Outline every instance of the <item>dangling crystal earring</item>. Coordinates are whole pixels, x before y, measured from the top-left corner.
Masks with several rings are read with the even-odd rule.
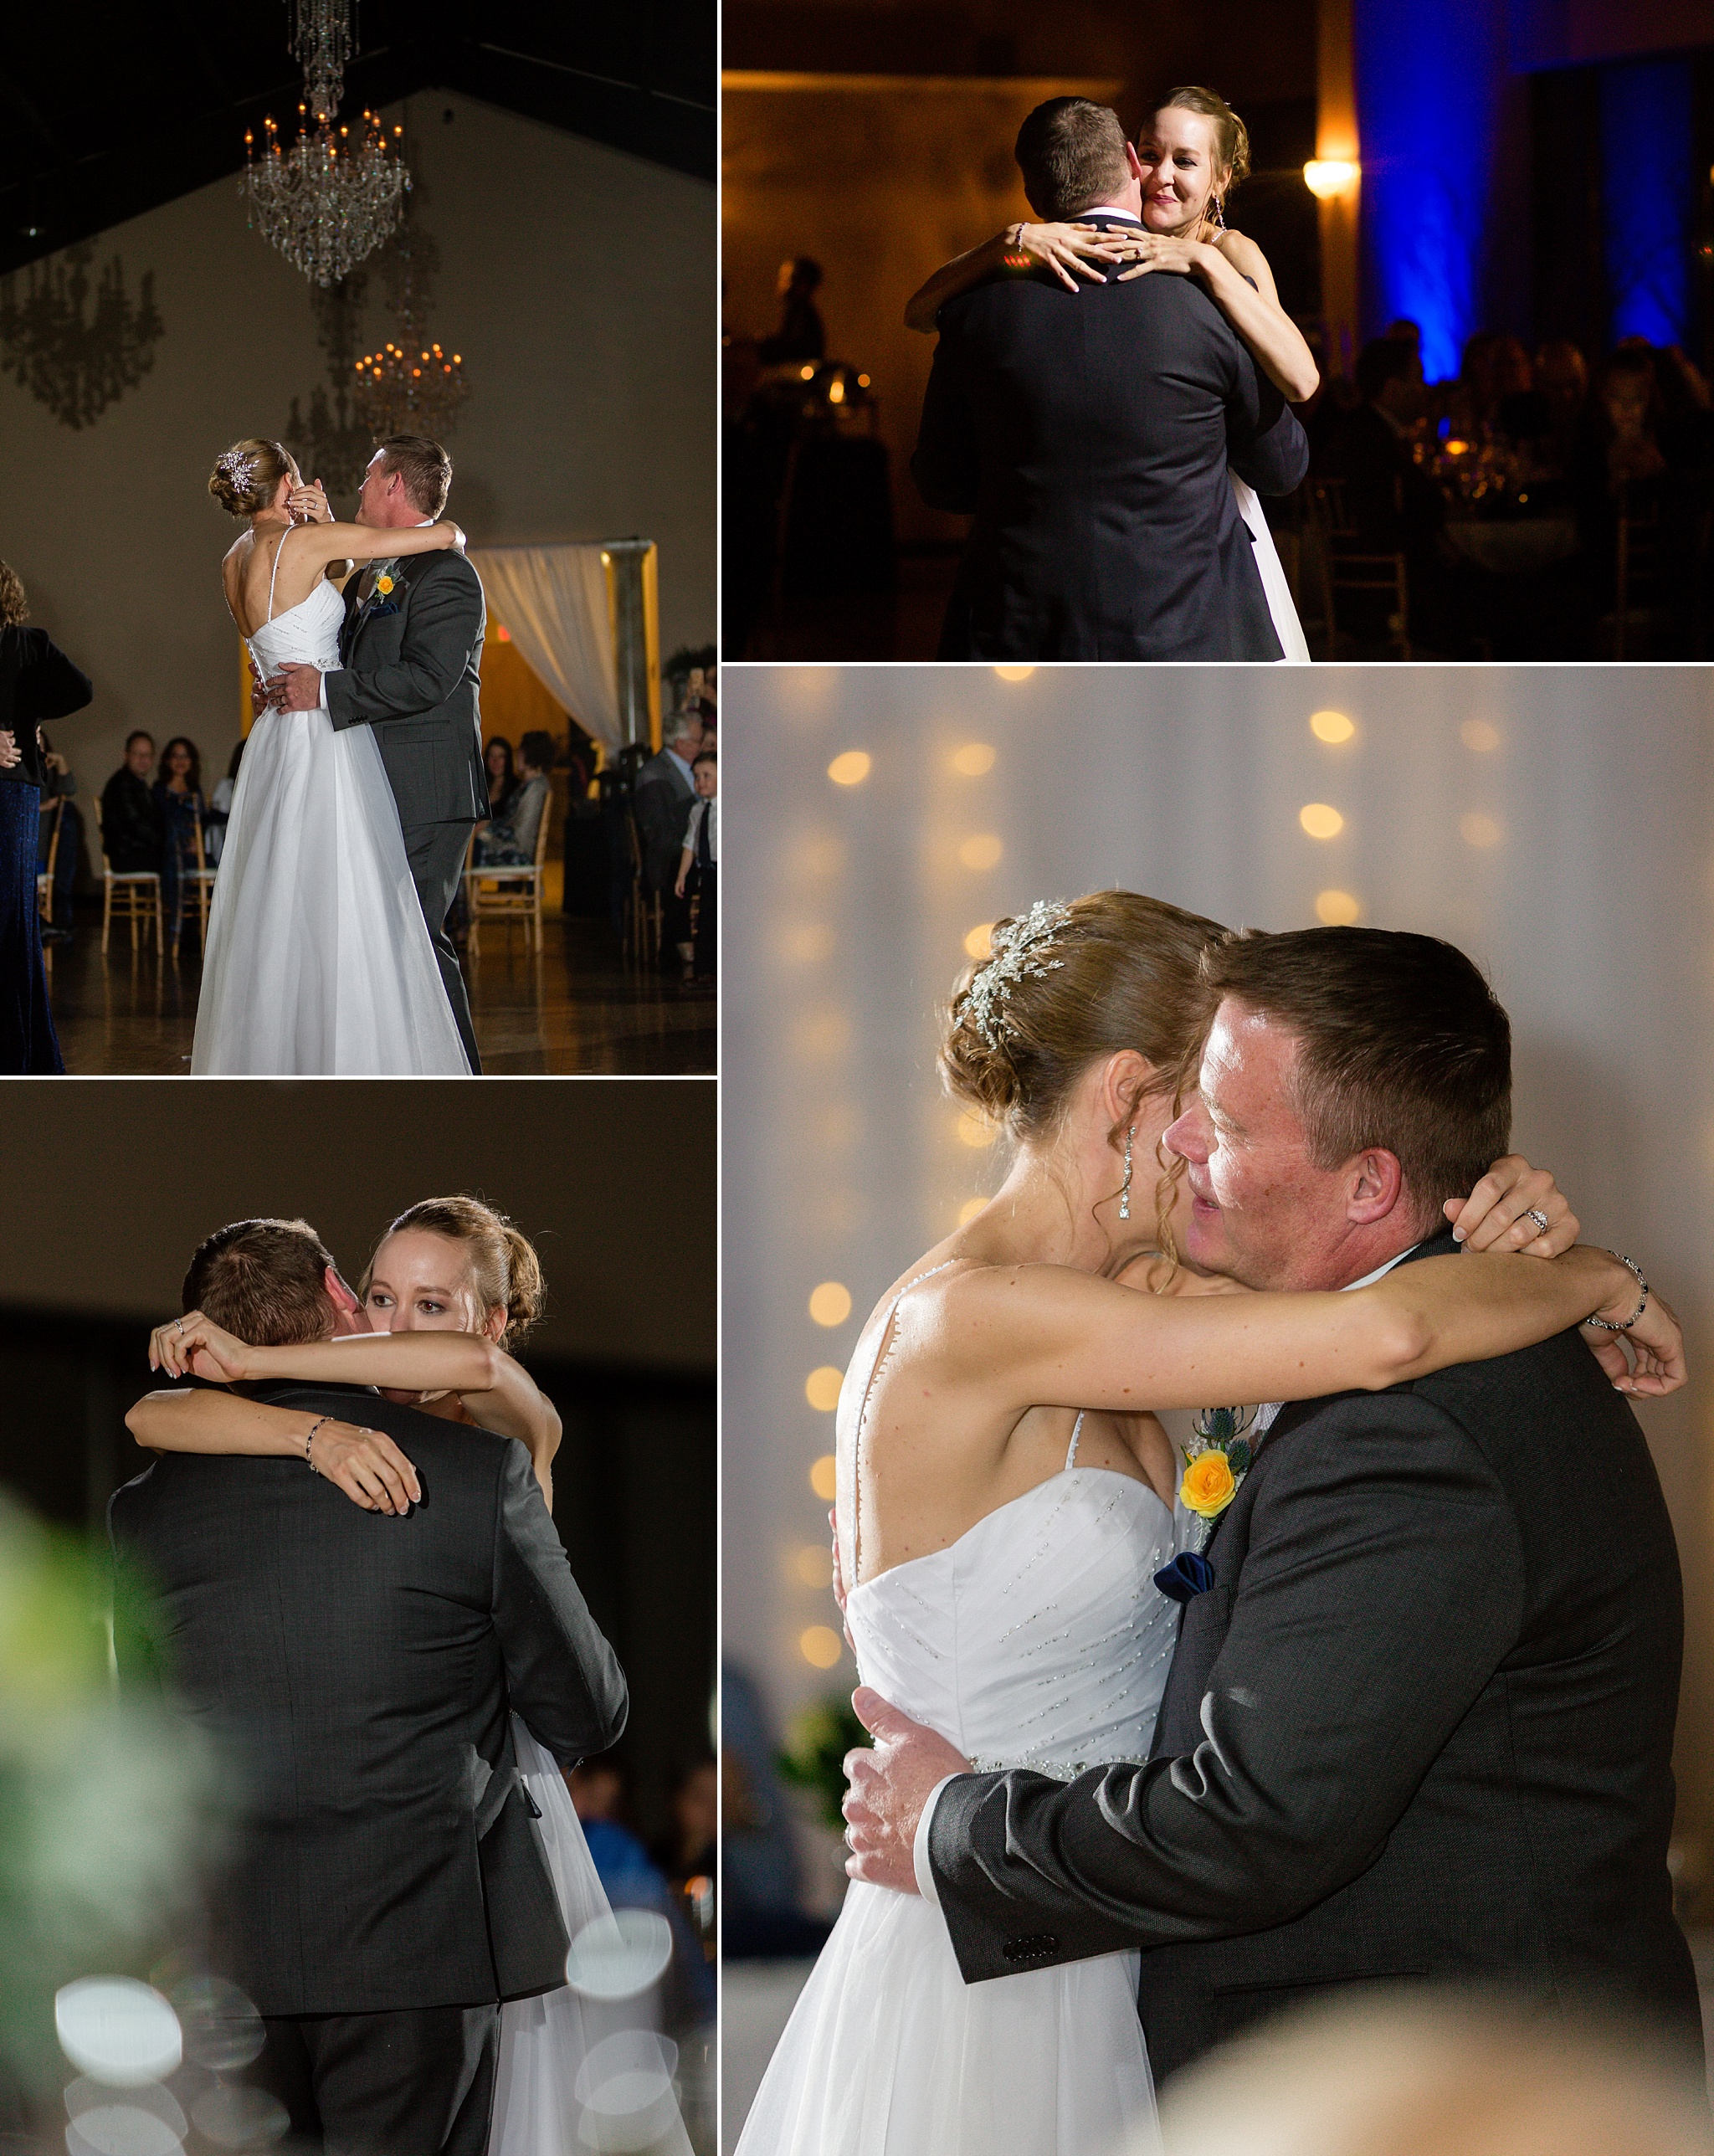
[[[1133,1124],[1127,1131],[1124,1156],[1124,1177],[1119,1207],[1119,1218],[1123,1221],[1130,1219],[1130,1199],[1132,1175],[1132,1150],[1135,1127]]]
[[[1218,196],[1211,195],[1209,201],[1210,220],[1216,229],[1223,232],[1226,229],[1224,217],[1222,199]]]

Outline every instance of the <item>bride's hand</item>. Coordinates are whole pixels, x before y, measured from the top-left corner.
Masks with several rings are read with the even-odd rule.
[[[385,1433],[332,1419],[322,1421],[311,1435],[308,1458],[316,1471],[336,1486],[362,1509],[402,1516],[422,1495],[413,1466]]]
[[[293,490],[288,496],[288,508],[294,518],[305,522],[331,523],[335,519],[321,481],[317,480],[309,485]]]
[[[251,1348],[198,1311],[156,1327],[151,1332],[149,1350],[149,1367],[177,1379],[188,1373],[223,1382],[240,1381],[250,1374]]]
[[[1620,1332],[1583,1325],[1582,1337],[1619,1391],[1634,1396],[1660,1396],[1679,1389],[1687,1378],[1681,1326],[1672,1309],[1651,1288],[1642,1317]],[[1637,1291],[1633,1283],[1622,1292],[1619,1306],[1609,1306],[1599,1314],[1614,1323],[1623,1323],[1634,1306]],[[1629,1344],[1631,1353],[1628,1361],[1622,1342]]]
[[[1465,1201],[1447,1200],[1443,1209],[1457,1240],[1473,1250],[1556,1257],[1577,1242],[1581,1225],[1548,1172],[1534,1168],[1521,1156],[1509,1155],[1495,1163]],[[1532,1209],[1544,1214],[1548,1224],[1545,1230],[1527,1217]]]
[[[1175,236],[1146,233],[1129,239],[1126,252],[1136,265],[1121,272],[1116,282],[1129,281],[1155,270],[1182,275],[1194,275],[1204,268],[1209,250],[1206,244]]]
[[[1074,223],[1020,223],[1010,228],[1005,237],[1003,258],[1011,268],[1048,267],[1067,290],[1078,290],[1078,279],[1093,282],[1105,282],[1105,270],[1090,264],[1111,264],[1127,259],[1123,244],[1101,228]]]
[[[18,747],[14,733],[9,731],[0,730],[0,768],[11,768],[22,762],[22,752]]]

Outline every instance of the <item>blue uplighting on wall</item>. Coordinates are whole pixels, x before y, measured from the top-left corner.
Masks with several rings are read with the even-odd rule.
[[[1599,100],[1604,210],[1604,258],[1611,304],[1610,336],[1640,336],[1655,345],[1683,343],[1689,334],[1691,305],[1691,262],[1695,206],[1693,83],[1689,60],[1629,62],[1601,69]]]
[[[1456,375],[1463,343],[1480,327],[1485,230],[1490,207],[1497,90],[1504,69],[1505,11],[1485,0],[1354,0],[1353,54],[1362,177],[1363,312],[1368,335],[1402,316],[1420,324],[1424,375],[1432,381]]]

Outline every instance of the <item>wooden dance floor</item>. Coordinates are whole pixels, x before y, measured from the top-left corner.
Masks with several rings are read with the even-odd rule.
[[[674,979],[626,968],[612,937],[598,923],[550,915],[544,921],[543,950],[533,956],[525,949],[521,931],[485,925],[480,957],[464,960],[479,1045],[487,1075],[712,1074],[716,1068],[716,996],[711,985],[680,988]],[[100,915],[80,909],[75,942],[54,951],[50,988],[55,1024],[69,1074],[188,1075],[201,968],[191,954],[162,963],[148,950],[132,955],[127,932],[115,926],[106,958],[100,952]]]

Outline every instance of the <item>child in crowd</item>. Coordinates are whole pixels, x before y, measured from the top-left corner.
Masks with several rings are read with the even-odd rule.
[[[692,778],[698,798],[690,810],[675,890],[682,900],[694,869],[700,902],[694,943],[693,978],[698,980],[712,980],[716,977],[718,840],[717,754],[707,748],[696,754],[692,765]]]

